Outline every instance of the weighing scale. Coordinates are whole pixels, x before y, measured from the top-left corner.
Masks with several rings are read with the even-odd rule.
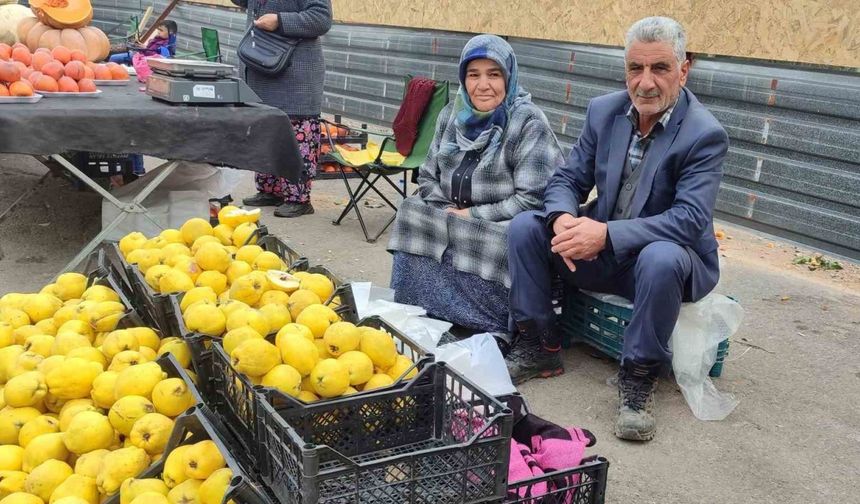
[[[175,104],[231,104],[260,103],[261,99],[256,94],[243,80],[233,76],[235,67],[231,65],[213,62],[192,60],[148,58],[147,62],[153,72],[147,80],[146,93],[156,99]]]

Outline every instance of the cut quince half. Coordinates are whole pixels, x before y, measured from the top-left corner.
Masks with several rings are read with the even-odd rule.
[[[271,286],[278,290],[288,293],[292,293],[300,288],[300,280],[289,273],[279,270],[268,270],[266,275]]]
[[[245,223],[255,223],[259,221],[261,214],[261,209],[257,208],[258,209],[247,210],[229,205],[222,208],[218,214],[219,223],[227,225],[234,228],[240,224]]]

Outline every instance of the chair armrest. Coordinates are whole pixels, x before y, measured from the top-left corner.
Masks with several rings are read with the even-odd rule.
[[[385,136],[380,146],[379,152],[374,162],[376,164],[382,164],[382,156],[385,151],[386,145],[390,142],[394,142],[395,138],[392,136]]]
[[[376,134],[368,129],[350,126],[325,119],[320,119],[321,123],[324,123],[332,126],[346,129],[352,131],[358,131],[367,134]]]

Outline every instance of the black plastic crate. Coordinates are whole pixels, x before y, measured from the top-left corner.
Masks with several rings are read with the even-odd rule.
[[[423,369],[417,377],[402,387],[311,404],[303,408],[276,408],[264,401],[260,425],[263,480],[282,504],[305,503],[456,503],[497,502],[506,496],[512,415],[510,410],[443,363],[434,363]]]
[[[100,246],[96,254],[97,267],[112,274],[117,279],[128,296],[134,298],[135,294],[129,277],[128,264],[125,260],[117,242],[113,241],[105,241]]]
[[[71,155],[72,161],[75,166],[91,178],[108,177],[115,175],[120,175],[126,172],[130,173],[132,169],[132,162],[129,154],[100,153],[98,152],[77,151]]]
[[[195,348],[208,348],[208,353],[200,355],[201,361],[212,367],[209,370],[212,407],[225,421],[231,431],[245,447],[248,453],[254,454],[260,441],[257,429],[260,422],[258,417],[261,413],[258,403],[262,401],[273,405],[276,409],[291,408],[306,408],[308,404],[287,395],[275,389],[254,385],[249,378],[233,369],[230,358],[219,342],[203,340],[201,335]],[[379,317],[368,317],[360,321],[357,325],[371,327],[384,330],[393,336],[398,352],[413,360],[413,368],[420,370],[433,363],[434,357],[411,339]],[[408,380],[396,379],[392,385],[378,390],[384,390],[403,386]],[[274,342],[274,335],[269,335],[267,339]],[[336,398],[325,401],[336,401],[343,398]],[[348,397],[357,397],[360,393]]]
[[[558,324],[562,332],[562,345],[569,348],[573,342],[583,342],[615,360],[620,360],[623,347],[624,332],[632,316],[632,309],[603,301],[578,289],[567,289],[562,300],[562,312],[558,319]],[[717,378],[721,375],[724,363],[729,351],[729,340],[727,339],[718,344],[716,360],[709,372],[709,376]]]
[[[147,284],[143,272],[135,265],[126,264],[127,274],[138,304],[143,312],[157,327],[164,335],[181,336],[180,328],[175,319],[175,315],[169,299],[170,294],[158,293]],[[288,265],[290,270],[304,270],[308,268],[306,259],[278,238],[271,235],[263,234],[257,242],[265,250],[276,253]]]
[[[308,267],[308,259],[297,252],[290,247],[284,242],[278,238],[272,235],[265,234],[258,239],[257,245],[267,251],[273,252],[283,259],[289,271],[302,271]]]
[[[605,500],[605,490],[609,463],[605,458],[597,457],[571,469],[555,471],[543,475],[512,483],[508,487],[508,495],[503,502],[507,504],[603,504]]]
[[[251,468],[237,460],[234,455],[236,448],[226,436],[218,430],[214,417],[203,404],[188,409],[183,415],[176,418],[173,431],[162,458],[136,477],[161,479],[165,461],[171,451],[181,445],[192,444],[206,440],[212,440],[217,446],[227,465],[232,470],[233,476],[221,504],[226,504],[232,501],[238,504],[272,504],[273,500],[262,486],[250,476],[254,473]],[[121,495],[117,492],[104,500],[101,504],[119,504]]]
[[[507,495],[501,504],[604,504],[609,463],[605,458],[597,456],[586,457],[577,467],[554,471],[543,475],[508,483]],[[514,425],[529,413],[528,405],[521,393],[517,392],[509,395],[496,397],[500,401],[513,411]]]
[[[173,294],[168,296],[168,306],[165,318],[168,334],[178,336],[183,339],[190,348],[193,368],[198,377],[199,386],[205,397],[211,398],[213,370],[211,341],[221,339],[192,332],[185,326],[180,307],[182,295]],[[333,309],[344,321],[358,323],[357,312],[352,290],[350,284],[344,284],[339,286],[326,304],[330,306],[335,298],[340,298],[340,304]],[[274,337],[277,330],[269,336]]]
[[[191,332],[186,328],[180,309],[180,297],[176,295],[170,295],[168,299],[170,306],[169,318],[171,334],[179,337],[185,342],[191,352],[191,366],[197,377],[198,388],[207,400],[211,400],[212,396],[211,383],[211,352],[209,348],[211,337]]]
[[[165,353],[157,358],[156,361],[167,375],[168,378],[180,378],[185,382],[188,389],[194,400],[194,406],[205,404],[204,399],[192,379],[182,367],[173,355],[169,353]]]
[[[112,272],[99,269],[91,270],[87,275],[88,279],[87,286],[97,285],[101,285],[111,288],[119,297],[121,302],[126,308],[126,312],[121,318],[117,326],[118,329],[132,327],[148,327],[147,321],[137,309],[137,304],[129,297],[120,280]]]

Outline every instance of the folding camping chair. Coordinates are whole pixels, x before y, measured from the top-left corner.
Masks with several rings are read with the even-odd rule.
[[[407,198],[407,173],[417,174],[417,170],[425,161],[434,136],[437,117],[449,100],[449,81],[439,81],[418,125],[418,135],[412,150],[402,163],[396,166],[385,164],[382,159],[384,152],[396,153],[395,138],[387,135],[381,144],[379,153],[373,161],[359,165],[350,163],[336,150],[331,134],[327,135],[331,148],[326,161],[337,165],[351,200],[337,219],[333,221],[333,225],[339,225],[348,213],[354,209],[367,242],[374,243],[393,222],[396,216],[397,206],[376,185],[380,179],[389,184],[403,198]],[[371,237],[359,207],[360,202],[371,189],[395,212],[378,233]],[[354,190],[345,171],[345,167],[350,167],[362,179]],[[322,121],[327,131],[330,126],[368,132],[359,128],[352,128],[328,121]],[[402,187],[391,178],[403,173]],[[413,76],[407,75],[404,82],[404,95]]]
[[[204,59],[211,62],[222,62],[222,56],[220,48],[219,34],[216,29],[201,27],[201,44],[204,51],[198,52],[176,54],[175,57],[182,59]]]

